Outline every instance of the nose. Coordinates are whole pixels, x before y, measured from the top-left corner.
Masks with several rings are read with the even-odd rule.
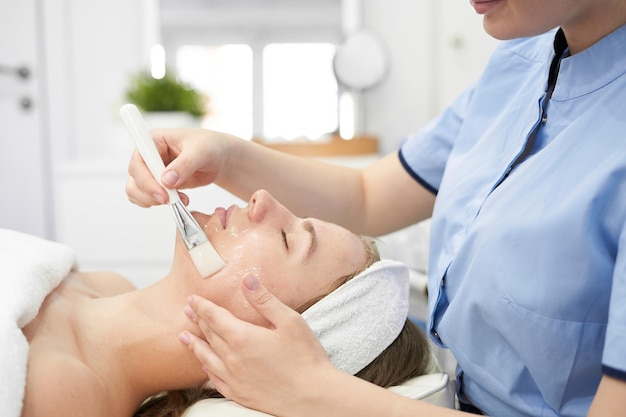
[[[260,222],[267,218],[270,213],[272,219],[279,219],[286,210],[270,193],[265,190],[258,190],[251,196],[248,207],[248,215],[251,221],[256,222]]]

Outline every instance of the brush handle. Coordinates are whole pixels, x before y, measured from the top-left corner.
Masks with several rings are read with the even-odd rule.
[[[126,104],[121,107],[120,112],[121,117],[144,161],[148,167],[155,179],[162,185],[161,181],[161,177],[164,170],[165,166],[156,146],[142,117],[140,112],[136,106],[132,104]],[[164,187],[168,193],[170,204],[180,201],[177,191]]]

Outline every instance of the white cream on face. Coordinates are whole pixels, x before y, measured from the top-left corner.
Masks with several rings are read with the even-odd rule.
[[[363,243],[359,237],[336,225],[313,219],[298,218],[266,193],[255,193],[248,208],[231,207],[227,210],[220,208],[211,216],[198,213],[198,220],[226,263],[225,267],[206,284],[202,285],[208,297],[248,321],[253,316],[258,318],[258,314],[246,303],[240,288],[240,281],[247,273],[252,273],[282,301],[288,305],[296,307],[329,292],[339,278],[354,272],[365,264],[365,251]],[[310,253],[312,234],[306,223],[312,224],[318,241],[314,252]]]

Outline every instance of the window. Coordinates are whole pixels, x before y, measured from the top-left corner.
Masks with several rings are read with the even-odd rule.
[[[202,122],[202,127],[229,133],[249,140],[253,134],[253,111],[252,104],[253,98],[252,49],[246,45],[194,46],[186,45],[178,48],[176,56],[176,67],[178,76],[206,93],[209,99],[207,104],[208,108],[207,114]]]
[[[336,47],[329,43],[273,43],[264,46],[262,54],[262,71],[261,88],[255,88],[253,50],[249,45],[229,45],[205,46],[183,45],[176,51],[176,69],[179,77],[205,92],[209,98],[208,113],[202,123],[203,127],[226,132],[248,139],[260,134],[264,139],[270,141],[291,140],[299,138],[317,139],[338,129],[338,86],[331,66]],[[262,95],[262,100],[254,100],[254,91]]]
[[[338,123],[338,90],[331,63],[336,49],[332,44],[271,44],[264,47],[263,58],[263,133],[266,140],[285,139],[290,140],[302,137],[316,139],[337,129]]]
[[[332,69],[335,45],[341,38],[343,31],[343,0],[159,0],[159,43],[163,45],[168,66],[176,69],[178,76],[205,91],[209,97],[209,112],[203,123],[204,127],[223,131],[247,138],[257,137],[267,140],[283,140],[304,137],[315,138],[338,129],[338,87]]]

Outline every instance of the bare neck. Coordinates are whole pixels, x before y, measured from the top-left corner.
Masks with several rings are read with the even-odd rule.
[[[611,0],[609,1],[594,3],[577,18],[572,19],[561,26],[565,34],[571,54],[573,55],[588,48],[607,35],[626,23],[626,3],[621,0]]]
[[[165,279],[147,288],[109,298],[95,299],[84,318],[85,329],[83,343],[87,346],[83,350],[87,364],[98,374],[107,390],[110,400],[119,401],[120,408],[133,411],[145,398],[162,391],[196,386],[206,381],[206,376],[201,370],[201,365],[192,353],[179,342],[178,336],[183,329],[198,333],[191,321],[186,317],[183,311],[188,294],[183,286],[179,285],[172,279]]]

